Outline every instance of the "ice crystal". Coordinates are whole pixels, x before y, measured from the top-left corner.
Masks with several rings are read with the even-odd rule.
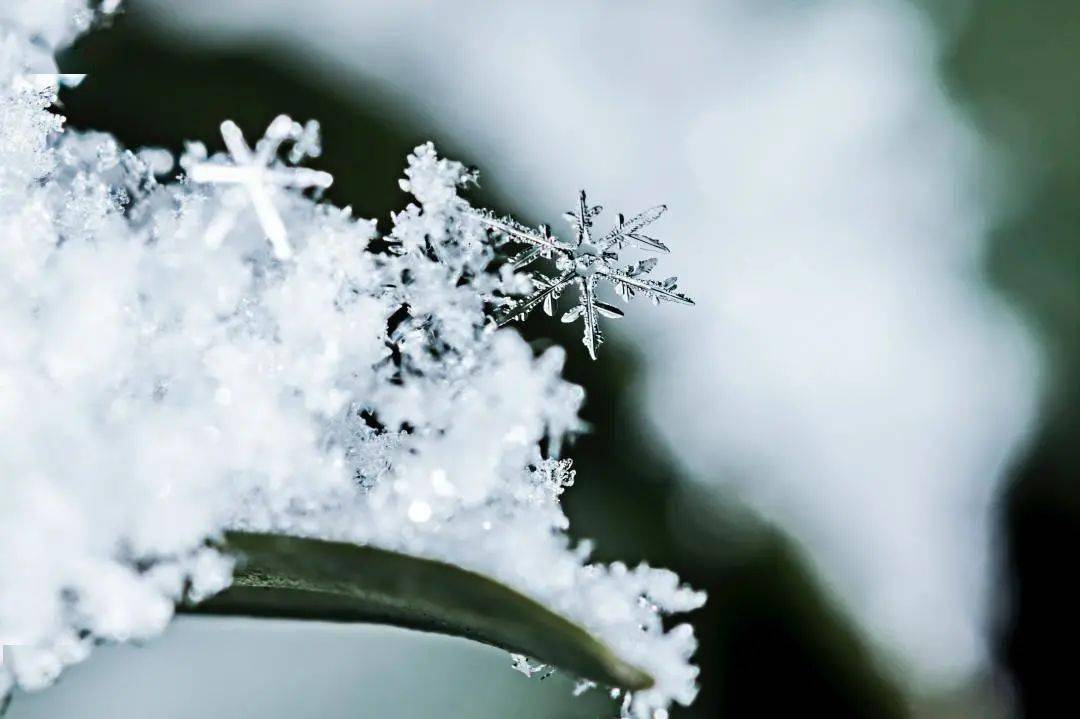
[[[272,121],[263,138],[258,141],[253,152],[244,139],[241,129],[230,119],[221,124],[221,134],[232,162],[197,162],[189,168],[188,175],[193,182],[239,186],[250,203],[278,259],[288,259],[293,255],[283,221],[273,202],[275,188],[328,188],[332,183],[333,177],[326,172],[305,168],[283,166],[277,158],[278,149],[285,140],[292,139],[295,143],[289,161],[298,162],[306,155],[317,156],[320,152],[317,123],[302,127],[287,116],[281,115]],[[211,247],[217,247],[234,226],[241,198],[234,192],[226,195],[223,201],[225,206],[206,232],[206,242]]]
[[[515,269],[523,268],[541,257],[554,260],[557,274],[551,276],[536,272],[532,294],[512,302],[502,310],[498,319],[499,326],[523,318],[540,305],[549,316],[554,314],[556,303],[568,285],[575,284],[578,290],[577,302],[562,314],[561,320],[567,324],[582,319],[584,327],[583,342],[592,359],[596,360],[596,350],[603,341],[598,317],[617,318],[625,315],[619,307],[597,299],[597,284],[600,279],[607,281],[625,302],[638,293],[656,302],[666,301],[692,305],[694,301],[677,291],[677,278],[672,276],[660,282],[645,276],[658,264],[655,257],[620,268],[620,251],[628,247],[660,252],[670,251],[663,243],[642,233],[644,228],[658,219],[667,210],[665,205],[652,207],[628,219],[619,213],[615,227],[598,237],[594,237],[593,222],[603,209],[599,206],[590,206],[582,189],[577,208],[565,215],[575,233],[574,243],[567,243],[552,235],[547,225],[534,230],[510,218],[500,218],[486,212],[477,212],[477,218],[490,230],[510,243],[526,245],[526,249],[510,260]]]
[[[580,696],[589,691],[596,688],[596,683],[590,680],[578,680],[575,684],[572,691],[574,696]]]
[[[511,653],[511,665],[514,670],[519,672],[528,678],[530,678],[546,669],[547,665],[540,663],[532,664],[526,656],[521,654]]]
[[[458,193],[476,174],[421,144],[409,157],[402,185],[416,200],[394,216],[392,229],[374,247],[375,224],[303,192],[330,184],[329,174],[285,165],[321,154],[317,123],[301,125],[282,115],[251,150],[233,122],[221,126],[229,154],[211,158],[194,142],[179,160],[187,177],[168,182],[175,158],[162,149],[127,150],[108,134],[67,131],[51,106],[58,82],[26,83],[25,73],[37,51],[30,37],[69,38],[86,23],[63,18],[83,3],[34,1],[22,15],[0,6],[0,42],[0,423],[0,634],[20,639],[0,668],[0,698],[15,684],[31,691],[50,685],[67,665],[83,660],[96,642],[142,640],[162,632],[179,600],[209,597],[231,582],[231,560],[211,547],[226,529],[243,528],[363,543],[455,563],[511,586],[581,625],[656,680],[654,688],[633,694],[632,711],[640,718],[695,694],[694,638],[688,625],[665,628],[663,616],[694,609],[704,600],[666,570],[591,562],[589,543],[572,544],[559,498],[576,477],[560,441],[581,429],[582,390],[561,378],[565,352],[555,347],[538,355],[511,329],[492,331],[489,311],[528,291],[527,278],[500,264],[487,216],[479,215]],[[639,239],[637,218],[599,240],[600,254],[579,256],[601,276],[659,297],[661,289],[609,265],[608,254]]]

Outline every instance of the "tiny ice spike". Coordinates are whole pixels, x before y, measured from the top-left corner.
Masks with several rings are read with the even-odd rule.
[[[618,318],[624,315],[622,310],[597,298],[597,283],[599,279],[607,280],[623,300],[627,301],[639,292],[657,304],[662,300],[693,306],[693,299],[676,291],[678,278],[672,277],[659,281],[645,277],[658,262],[654,257],[623,268],[619,266],[619,251],[628,246],[650,251],[669,252],[668,247],[658,240],[641,234],[641,230],[658,219],[668,209],[663,205],[652,207],[628,219],[619,213],[616,226],[597,238],[592,231],[593,220],[602,212],[601,206],[589,206],[583,189],[579,196],[578,208],[564,215],[575,231],[575,240],[571,245],[554,237],[546,225],[534,230],[509,218],[499,218],[488,212],[477,212],[480,221],[507,242],[528,245],[526,249],[510,261],[515,269],[524,267],[540,257],[554,260],[558,274],[551,276],[538,273],[533,277],[534,292],[504,308],[496,320],[500,326],[525,317],[540,304],[549,316],[554,314],[555,303],[569,284],[576,284],[579,291],[576,304],[562,315],[562,322],[570,323],[582,318],[584,325],[583,343],[594,361],[603,337],[598,324],[599,317]]]
[[[334,180],[329,173],[300,167],[286,167],[276,156],[283,141],[292,140],[296,143],[290,158],[294,163],[307,154],[318,155],[317,124],[309,123],[305,129],[286,115],[279,115],[271,123],[262,139],[257,141],[254,153],[246,142],[238,125],[229,119],[221,124],[221,134],[232,161],[232,165],[219,162],[201,162],[192,166],[189,171],[190,180],[200,183],[233,184],[242,187],[249,199],[264,232],[271,243],[275,256],[282,260],[290,258],[293,254],[284,223],[272,200],[274,188],[328,188]],[[206,232],[206,243],[212,247],[219,246],[231,229],[236,219],[237,203],[233,197]]]

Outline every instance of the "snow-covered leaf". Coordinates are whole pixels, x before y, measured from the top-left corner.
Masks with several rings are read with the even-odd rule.
[[[634,691],[650,688],[654,680],[643,670],[616,655],[614,651],[578,625],[516,591],[489,578],[449,564],[371,547],[280,535],[233,532],[227,535],[224,549],[239,559],[231,588],[186,610],[206,614],[286,618],[326,621],[382,623],[469,638],[536,659],[592,681]]]

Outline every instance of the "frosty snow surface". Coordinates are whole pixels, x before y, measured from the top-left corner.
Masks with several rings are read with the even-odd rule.
[[[96,12],[80,1],[5,3],[0,9],[0,418],[0,636],[19,636],[25,644],[6,648],[0,688],[45,689],[67,665],[86,659],[94,642],[145,639],[163,631],[179,600],[207,597],[230,584],[232,561],[211,547],[227,528],[240,528],[360,542],[448,561],[496,578],[577,622],[657,679],[655,686],[624,701],[636,717],[662,716],[671,701],[689,703],[695,695],[694,636],[688,624],[665,631],[660,617],[696,608],[705,600],[664,569],[589,563],[589,545],[571,543],[558,495],[575,479],[569,460],[559,458],[561,439],[581,429],[582,390],[560,378],[565,353],[557,347],[537,356],[513,329],[495,331],[493,315],[519,315],[577,282],[583,297],[563,319],[583,318],[591,355],[600,341],[596,316],[620,314],[593,294],[601,278],[625,293],[688,303],[671,283],[640,278],[652,265],[616,268],[617,250],[627,245],[664,249],[638,232],[661,212],[649,209],[593,241],[590,227],[597,211],[582,198],[573,219],[577,241],[540,246],[536,232],[475,210],[457,192],[474,175],[425,144],[411,153],[401,185],[415,200],[392,218],[388,252],[367,251],[376,224],[317,199],[332,177],[294,164],[319,155],[318,127],[279,117],[253,146],[231,121],[221,125],[228,153],[212,156],[196,142],[178,159],[161,149],[126,150],[104,133],[67,131],[52,107],[59,78],[27,80],[46,57],[88,26]],[[508,238],[537,248],[563,273],[551,281],[531,277],[500,258],[495,245]]]

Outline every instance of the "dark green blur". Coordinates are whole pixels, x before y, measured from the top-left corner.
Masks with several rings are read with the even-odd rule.
[[[1004,220],[994,230],[985,270],[1006,296],[1020,307],[1049,355],[1043,423],[1028,453],[1016,467],[1012,484],[1000,502],[1007,560],[998,598],[1001,607],[996,646],[1000,662],[1017,679],[1018,703],[1025,717],[1074,716],[1079,712],[1071,661],[1061,661],[1054,655],[1073,652],[1080,633],[1080,594],[1071,580],[1074,552],[1080,545],[1080,86],[1075,77],[1080,64],[1080,3],[1063,0],[1031,2],[987,0],[972,4],[954,45],[943,60],[943,77],[974,123],[1004,155],[1009,167],[1008,186],[1015,193]]]

